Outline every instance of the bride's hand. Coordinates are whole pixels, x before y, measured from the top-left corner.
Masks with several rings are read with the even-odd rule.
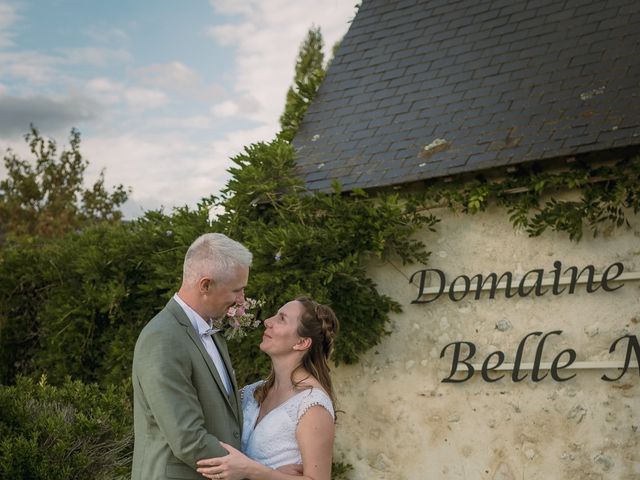
[[[220,443],[230,454],[224,456],[199,460],[197,463],[198,467],[196,471],[205,477],[214,480],[240,480],[246,478],[249,467],[253,462],[241,452],[230,445],[220,441]]]

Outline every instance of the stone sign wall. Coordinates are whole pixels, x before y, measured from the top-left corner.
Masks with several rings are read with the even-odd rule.
[[[356,365],[337,367],[334,373],[339,404],[337,449],[354,468],[353,480],[390,479],[488,479],[495,480],[604,479],[627,480],[640,478],[640,376],[633,341],[640,337],[640,280],[613,279],[623,265],[623,274],[640,272],[640,226],[631,212],[632,230],[609,230],[594,240],[587,231],[580,243],[571,242],[564,234],[547,233],[535,239],[513,229],[504,211],[496,208],[474,216],[438,211],[443,220],[435,233],[425,231],[419,236],[433,253],[428,266],[380,263],[372,264],[369,271],[381,291],[402,303],[403,313],[394,315],[389,334]],[[457,277],[512,272],[515,290],[521,277],[530,276],[528,295],[489,294],[457,293],[450,299],[445,289],[440,298],[424,303],[413,303],[420,297],[420,275],[411,276],[424,267],[442,271],[448,285]],[[578,283],[572,292],[553,292],[554,262],[562,263],[561,277],[570,266],[594,266],[593,276],[608,274],[607,289]],[[455,344],[460,343],[459,359],[467,358],[473,343],[474,355],[466,362],[477,370],[469,376],[463,364],[452,377]],[[546,294],[536,295],[537,274],[526,273],[543,269]],[[625,363],[627,353],[631,355],[631,367],[617,380],[623,370],[614,367]],[[438,288],[438,274],[431,276],[431,288]],[[558,356],[554,378],[548,370]],[[448,378],[466,379],[462,382],[442,382]],[[467,280],[456,281],[463,291]],[[518,373],[512,370],[519,354]],[[486,379],[481,368],[486,361]]]

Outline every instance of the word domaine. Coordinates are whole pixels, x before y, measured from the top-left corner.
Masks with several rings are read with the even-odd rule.
[[[488,290],[490,299],[495,298],[498,289],[504,289],[504,294],[507,299],[515,296],[526,297],[530,295],[541,296],[547,293],[550,289],[553,295],[561,295],[568,287],[568,294],[573,294],[578,283],[586,283],[586,291],[591,294],[600,288],[604,291],[611,292],[620,288],[625,284],[620,284],[614,287],[609,284],[615,281],[624,273],[624,265],[617,261],[606,268],[597,281],[594,265],[588,265],[579,271],[577,266],[570,266],[562,273],[562,263],[557,260],[553,263],[554,269],[549,272],[553,278],[546,276],[544,269],[534,269],[526,272],[518,282],[514,282],[514,274],[509,271],[503,273],[500,277],[495,273],[491,273],[485,276],[478,274],[471,277],[463,274],[456,277],[447,286],[445,273],[438,269],[425,269],[414,272],[409,280],[412,284],[415,277],[419,280],[418,296],[410,303],[419,304],[434,302],[447,290],[447,294],[450,300],[456,302],[465,298],[470,292],[475,291],[475,300],[480,299],[482,290]],[[437,287],[430,287],[429,282],[433,276],[437,279]],[[436,295],[432,298],[426,299],[425,295]]]

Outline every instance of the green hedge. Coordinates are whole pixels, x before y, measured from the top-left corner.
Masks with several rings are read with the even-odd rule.
[[[364,266],[370,257],[381,257],[395,251],[404,261],[427,260],[422,244],[408,239],[422,225],[436,222],[431,217],[418,215],[408,203],[393,195],[378,197],[375,202],[359,191],[346,195],[336,192],[308,195],[289,175],[293,162],[293,149],[286,141],[278,140],[268,144],[256,144],[235,159],[238,168],[223,198],[204,202],[198,210],[178,209],[170,215],[149,211],[143,218],[129,223],[99,225],[55,239],[24,237],[7,242],[0,252],[0,383],[11,384],[17,374],[37,377],[45,373],[53,385],[69,376],[87,383],[128,385],[134,345],[141,328],[161,309],[179,286],[184,255],[192,240],[206,231],[221,231],[244,243],[255,254],[247,295],[267,301],[258,317],[264,319],[285,302],[303,293],[333,306],[343,326],[336,343],[335,362],[355,363],[359,355],[378,343],[386,331],[389,313],[400,309],[394,300],[378,293],[375,285],[366,275]],[[258,350],[259,331],[239,341],[231,342],[230,347],[240,385],[252,381],[264,374],[269,359]],[[223,206],[227,212],[211,224],[207,217],[211,201]]]
[[[7,479],[51,480],[122,479],[129,477],[133,439],[131,429],[131,407],[124,392],[115,388],[101,389],[95,385],[86,385],[68,380],[58,387],[47,385],[43,378],[39,383],[19,377],[15,386],[0,386],[0,478]]]
[[[207,230],[206,217],[196,212],[180,211],[171,216],[151,211],[143,219],[127,224],[97,226],[53,240],[26,238],[5,244],[0,254],[0,383],[10,384],[17,374],[36,376],[45,373],[53,384],[57,384],[67,376],[87,382],[98,382],[103,385],[128,384],[134,345],[139,332],[178,288],[184,254],[193,238]]]

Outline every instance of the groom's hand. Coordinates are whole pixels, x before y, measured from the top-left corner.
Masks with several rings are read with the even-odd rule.
[[[303,465],[301,464],[291,464],[287,465],[284,465],[275,469],[285,474],[291,475],[302,476],[303,474]]]
[[[251,465],[256,463],[247,457],[241,452],[230,445],[220,442],[223,448],[229,452],[225,456],[199,460],[197,463],[197,472],[209,479],[214,480],[241,480],[249,477],[248,473]]]

